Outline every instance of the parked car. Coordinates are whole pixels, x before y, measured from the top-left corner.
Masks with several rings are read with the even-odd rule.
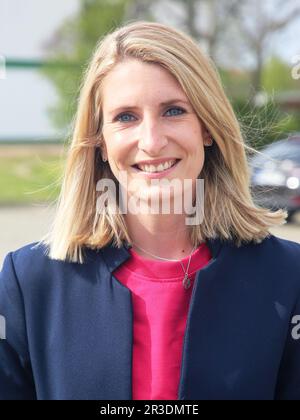
[[[256,155],[249,161],[251,172],[251,187],[253,194],[254,200],[257,204],[274,210],[282,208],[287,209],[289,216],[288,220],[291,220],[295,213],[300,210],[300,133],[293,135],[286,139],[275,142],[267,146],[261,151],[264,155]]]

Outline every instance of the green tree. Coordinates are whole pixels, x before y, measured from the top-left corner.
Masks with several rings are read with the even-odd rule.
[[[299,84],[292,78],[291,73],[291,67],[287,64],[280,58],[276,56],[272,56],[267,62],[263,68],[262,77],[262,85],[265,91],[271,95],[275,92],[279,92],[297,89]]]
[[[45,67],[41,70],[44,76],[52,82],[58,95],[58,102],[48,110],[51,119],[54,125],[59,128],[64,129],[68,127],[74,115],[76,109],[79,90],[83,72],[100,37],[122,24],[126,12],[133,2],[133,0],[81,0],[81,7],[78,15],[67,20],[58,30],[46,46],[48,51],[48,59],[64,63],[62,67]]]

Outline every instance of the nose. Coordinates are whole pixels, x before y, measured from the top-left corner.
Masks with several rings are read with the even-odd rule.
[[[139,135],[138,148],[146,153],[151,156],[159,156],[164,147],[169,143],[166,137],[162,132],[159,122],[153,118],[148,118],[143,121]]]

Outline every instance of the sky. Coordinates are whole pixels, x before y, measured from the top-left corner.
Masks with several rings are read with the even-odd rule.
[[[79,0],[0,0],[0,139],[18,137],[43,137],[60,135],[52,125],[47,115],[47,109],[56,102],[56,95],[53,87],[47,79],[45,79],[34,70],[21,71],[14,69],[6,70],[6,78],[1,77],[1,57],[14,58],[43,58],[47,53],[45,46],[55,31],[67,17],[71,16],[78,11]],[[289,63],[295,55],[300,54],[299,34],[300,18],[289,29],[274,39],[272,49],[277,52]],[[161,23],[168,23],[168,17],[161,16]]]

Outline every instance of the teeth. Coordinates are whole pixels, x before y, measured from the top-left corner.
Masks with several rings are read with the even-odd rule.
[[[138,165],[138,168],[145,172],[160,172],[170,168],[170,167],[177,161],[173,160],[172,161],[166,162],[163,164],[159,164],[158,166],[150,165]]]

